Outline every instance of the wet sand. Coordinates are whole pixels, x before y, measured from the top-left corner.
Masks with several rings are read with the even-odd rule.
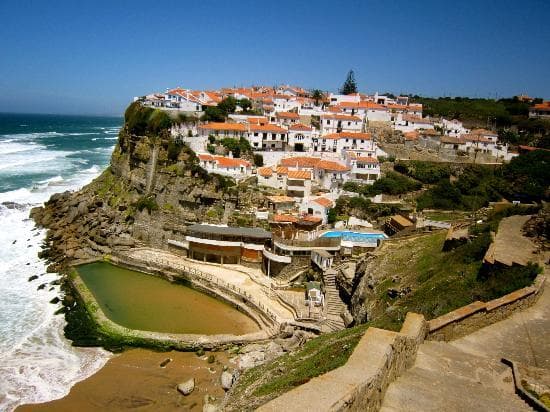
[[[141,349],[132,349],[110,359],[105,366],[94,375],[72,387],[69,394],[61,399],[41,404],[23,405],[15,410],[19,412],[34,411],[78,412],[99,411],[122,411],[126,410],[145,411],[162,411],[183,410],[202,411],[204,395],[209,394],[219,400],[223,398],[224,392],[219,383],[224,364],[231,370],[232,365],[228,361],[227,354],[223,352],[207,353],[202,358],[191,352],[157,352]],[[176,385],[192,377],[195,377],[195,389],[190,395],[184,396],[177,392]],[[210,365],[206,360],[208,354],[213,354],[217,360]],[[164,368],[159,365],[167,358],[173,359]],[[216,372],[211,373],[210,367]]]

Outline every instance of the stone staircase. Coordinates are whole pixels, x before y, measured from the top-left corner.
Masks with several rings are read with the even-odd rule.
[[[415,364],[389,386],[384,397],[381,412],[408,411],[533,411],[520,397],[515,395],[511,369],[497,359],[492,359],[479,352],[474,354],[465,352],[451,343],[431,341],[425,341],[419,348]]]
[[[325,288],[325,320],[321,326],[321,330],[324,332],[332,332],[344,329],[345,325],[341,315],[346,309],[346,305],[342,301],[339,295],[335,280],[337,272],[329,270],[324,272],[323,276]]]

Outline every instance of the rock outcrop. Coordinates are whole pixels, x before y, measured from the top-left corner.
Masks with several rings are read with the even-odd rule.
[[[34,208],[30,214],[37,224],[49,229],[44,250],[41,256],[50,260],[50,271],[59,271],[67,261],[103,256],[141,244],[159,248],[166,247],[166,239],[180,239],[188,223],[207,221],[217,223],[222,219],[226,202],[230,202],[242,210],[260,202],[260,193],[246,187],[237,187],[231,179],[217,175],[210,175],[200,167],[196,155],[188,147],[173,140],[167,130],[152,136],[138,136],[130,133],[126,125],[120,132],[118,141],[111,158],[110,167],[91,183],[77,192],[67,192],[53,195],[43,207]]]

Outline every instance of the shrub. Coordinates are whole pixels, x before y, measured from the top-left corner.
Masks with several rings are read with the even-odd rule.
[[[140,211],[144,210],[142,209],[147,209],[150,214],[153,210],[158,210],[158,205],[154,197],[155,196],[150,195],[148,196],[144,196],[142,197],[136,202],[135,207]]]
[[[263,156],[260,154],[254,154],[253,157],[253,161],[255,166],[258,167],[262,167],[264,164]]]
[[[167,155],[168,159],[173,162],[177,161],[178,158],[184,145],[177,142],[172,139],[171,138],[168,144],[167,153]]]
[[[449,165],[435,162],[417,161],[406,161],[408,162],[398,161],[394,166],[394,170],[398,172],[406,175],[426,184],[434,184],[439,182],[440,180],[449,178],[451,174],[451,170]]]
[[[421,183],[414,180],[406,177],[394,172],[388,172],[385,176],[375,181],[372,187],[372,193],[376,194],[381,193],[393,195],[401,194],[421,189]]]

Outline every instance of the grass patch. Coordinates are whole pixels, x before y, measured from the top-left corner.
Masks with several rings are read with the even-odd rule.
[[[428,212],[424,212],[424,218],[435,221],[448,222],[464,219],[468,217],[467,213],[459,211],[448,211],[450,212],[442,211],[432,211]]]
[[[410,292],[399,298],[392,299],[387,297],[387,290],[390,285],[387,278],[379,283],[375,290],[380,302],[373,318],[380,324],[394,330],[398,329],[402,322],[406,313],[410,311],[424,314],[427,319],[432,319],[478,300],[487,301],[497,298],[518,289],[532,284],[533,280],[540,271],[539,267],[535,265],[507,267],[483,267],[482,260],[492,240],[489,231],[494,228],[496,222],[490,222],[472,231],[477,235],[473,240],[448,252],[441,251],[446,233],[438,233],[409,241],[410,247],[404,246],[388,251],[382,279],[392,276],[398,276],[401,280],[399,287],[407,286],[411,288]]]
[[[235,387],[232,391],[230,400],[228,404],[229,410],[251,410],[266,402],[295,387],[305,383],[317,376],[344,365],[362,336],[370,325],[365,324],[333,333],[322,335],[307,342],[302,349],[294,353],[284,355],[268,363],[247,370],[239,379]]]

